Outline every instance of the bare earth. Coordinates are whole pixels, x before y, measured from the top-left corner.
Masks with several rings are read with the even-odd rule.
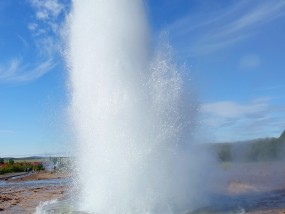
[[[34,213],[36,208],[40,202],[48,201],[54,199],[63,199],[66,195],[66,186],[62,185],[55,186],[35,187],[0,187],[0,212],[10,214],[18,213],[25,214]],[[66,174],[62,173],[41,172],[37,173],[18,179],[10,180],[10,182],[19,182],[36,180],[55,179],[60,179],[66,177]]]

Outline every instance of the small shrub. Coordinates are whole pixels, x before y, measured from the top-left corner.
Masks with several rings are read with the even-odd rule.
[[[20,163],[7,163],[3,164],[0,168],[0,174],[10,173],[21,172],[27,172],[32,170],[37,171],[44,170],[43,164],[39,162],[30,163],[24,162]]]
[[[14,160],[12,158],[8,160],[8,163],[12,165],[14,164]]]

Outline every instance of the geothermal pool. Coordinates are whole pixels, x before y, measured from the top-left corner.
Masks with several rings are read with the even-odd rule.
[[[281,213],[285,211],[285,195],[284,166],[284,161],[276,161],[274,162],[239,163],[233,163],[229,169],[215,169],[218,173],[215,175],[211,175],[215,188],[209,191],[208,200],[200,207],[196,209],[190,209],[179,212],[172,211],[175,214],[187,213],[192,214],[205,213],[203,214],[212,213],[228,214],[249,213],[255,214],[262,213]],[[51,201],[38,207],[38,213],[59,213],[63,210],[68,214],[67,210],[73,213],[93,213],[91,212],[83,212],[78,209],[78,200],[74,198],[63,201]]]
[[[186,210],[182,212],[173,212],[173,214],[199,214],[197,213],[209,214],[213,213],[214,214],[232,214],[255,213],[277,213],[279,209],[279,213],[284,212],[285,196],[285,191],[284,190],[280,191],[274,191],[266,193],[255,193],[238,196],[231,196],[223,194],[217,195],[212,195],[212,200],[207,204],[205,206],[195,210]],[[93,213],[91,212],[86,212],[78,210],[75,202],[70,200],[62,201],[52,200],[40,204],[37,208],[37,214],[48,213]]]

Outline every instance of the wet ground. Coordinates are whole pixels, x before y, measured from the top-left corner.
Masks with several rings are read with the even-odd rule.
[[[285,214],[285,162],[278,162],[241,163],[229,163],[223,164],[209,174],[214,185],[212,192],[206,205],[202,208],[188,213],[196,214],[219,213],[232,214],[236,213],[265,214],[273,213],[280,214]],[[36,208],[41,203],[41,210],[45,207],[51,211],[45,213],[63,213],[57,210],[58,204],[68,207],[68,187],[72,180],[61,174],[53,174],[43,173],[41,174],[35,174],[27,176],[13,178],[7,181],[0,180],[0,213],[32,213],[36,212]],[[56,202],[49,205],[45,201]],[[61,202],[57,204],[56,200]]]
[[[67,188],[70,182],[70,178],[64,178],[57,174],[52,175],[48,172],[43,172],[39,173],[30,174],[27,176],[22,176],[10,178],[9,180],[0,180],[0,213],[11,214],[22,214],[35,213],[36,209],[40,202],[48,201],[54,199],[62,200],[66,196]]]
[[[227,214],[232,213],[278,213],[285,213],[285,190],[277,190],[270,192],[264,192],[252,193],[236,195],[235,196],[226,194],[217,195],[213,195],[212,201],[209,203],[208,207],[203,208],[191,213],[223,213]]]
[[[225,163],[221,165],[221,169],[215,172],[212,176],[215,186],[208,202],[205,208],[200,209],[192,213],[245,213],[268,214],[270,213],[285,214],[285,161],[275,161],[273,162],[263,162],[241,163]]]

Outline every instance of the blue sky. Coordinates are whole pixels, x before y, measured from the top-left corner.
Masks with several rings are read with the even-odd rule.
[[[195,0],[147,0],[145,3],[154,43],[162,31],[167,33],[178,63],[187,63],[192,81],[190,86],[196,90],[200,104],[200,122],[202,131],[207,133],[211,140],[216,142],[235,141],[264,137],[278,136],[285,128],[285,27],[285,2],[281,0],[262,1],[258,0],[243,0],[239,1],[227,0],[207,0],[203,1]],[[0,156],[41,154],[61,152],[65,150],[64,143],[71,140],[66,130],[65,111],[68,101],[68,97],[66,87],[67,75],[61,55],[63,54],[60,38],[63,32],[62,27],[64,16],[69,10],[71,3],[67,0],[1,0],[0,5],[0,147]]]

